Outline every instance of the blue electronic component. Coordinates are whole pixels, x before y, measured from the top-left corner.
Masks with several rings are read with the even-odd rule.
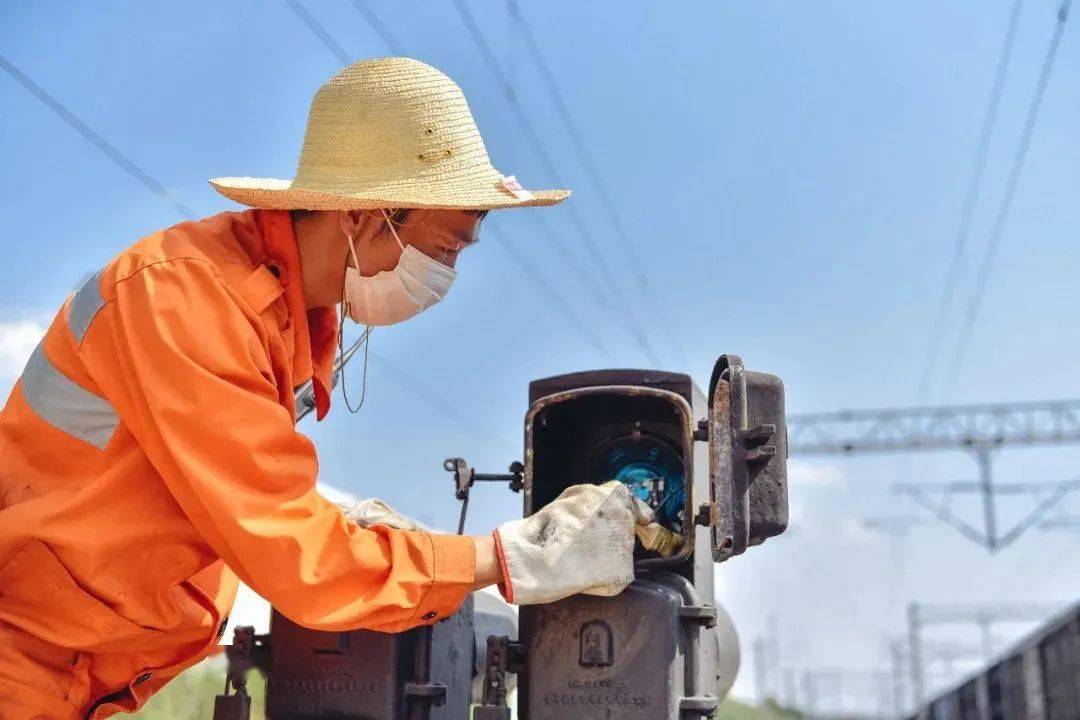
[[[685,502],[685,480],[682,461],[678,454],[665,443],[648,437],[633,438],[627,437],[616,441],[603,450],[599,457],[594,477],[599,483],[613,478],[625,484],[635,496],[647,503],[656,512],[657,522],[678,533],[682,533]]]

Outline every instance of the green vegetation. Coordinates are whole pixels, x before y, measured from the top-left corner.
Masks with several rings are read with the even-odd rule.
[[[214,699],[224,689],[224,670],[221,664],[204,662],[180,675],[158,693],[137,713],[118,715],[122,718],[136,718],[140,720],[211,720],[213,715]],[[260,673],[252,671],[249,675],[249,693],[252,698],[252,720],[264,720],[264,681]]]
[[[716,716],[717,720],[797,720],[803,717],[801,713],[782,707],[770,700],[759,706],[752,706],[733,699],[728,699],[722,704],[719,712]]]
[[[212,720],[214,697],[222,691],[224,683],[224,673],[219,664],[211,665],[204,663],[182,674],[151,699],[143,709],[137,713],[120,717],[142,720]],[[758,708],[729,698],[725,701],[716,717],[717,720],[798,720],[803,715],[783,708],[770,701]],[[252,697],[252,720],[264,720],[263,694],[265,681],[257,671],[249,674],[249,693]]]

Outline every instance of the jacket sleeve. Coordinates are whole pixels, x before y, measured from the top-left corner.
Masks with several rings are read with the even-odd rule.
[[[293,621],[314,629],[334,631],[363,628],[394,632],[433,622],[454,612],[472,588],[475,570],[474,546],[471,538],[397,530],[380,525],[366,530],[348,522],[339,510],[316,492],[317,458],[311,441],[296,431],[288,411],[282,408],[260,320],[249,317],[210,264],[199,259],[181,259],[150,265],[115,283],[115,297],[107,298],[80,351],[91,372],[117,408],[118,414],[197,530],[240,578]]]

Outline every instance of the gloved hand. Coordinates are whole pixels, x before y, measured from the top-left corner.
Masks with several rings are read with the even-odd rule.
[[[366,528],[375,525],[380,524],[398,529],[416,531],[425,529],[420,523],[397,512],[385,502],[376,498],[361,500],[352,504],[342,504],[338,505],[348,520]]]
[[[504,523],[494,533],[505,580],[504,592],[508,601],[520,605],[552,602],[579,593],[606,596],[616,595],[634,580],[633,557],[636,525],[646,525],[654,520],[653,511],[618,481],[610,481],[601,485],[576,485],[568,488],[556,499],[529,517]]]

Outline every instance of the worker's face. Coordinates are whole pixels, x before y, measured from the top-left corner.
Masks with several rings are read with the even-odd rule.
[[[391,211],[389,221],[379,211],[357,216],[348,212],[343,219],[343,223],[356,222],[356,228],[353,235],[357,238],[359,269],[364,276],[372,276],[381,271],[390,271],[396,266],[402,251],[386,223],[392,223],[403,245],[411,245],[433,259],[454,269],[460,253],[477,241],[480,224],[488,211],[460,210],[436,210],[415,209]]]

